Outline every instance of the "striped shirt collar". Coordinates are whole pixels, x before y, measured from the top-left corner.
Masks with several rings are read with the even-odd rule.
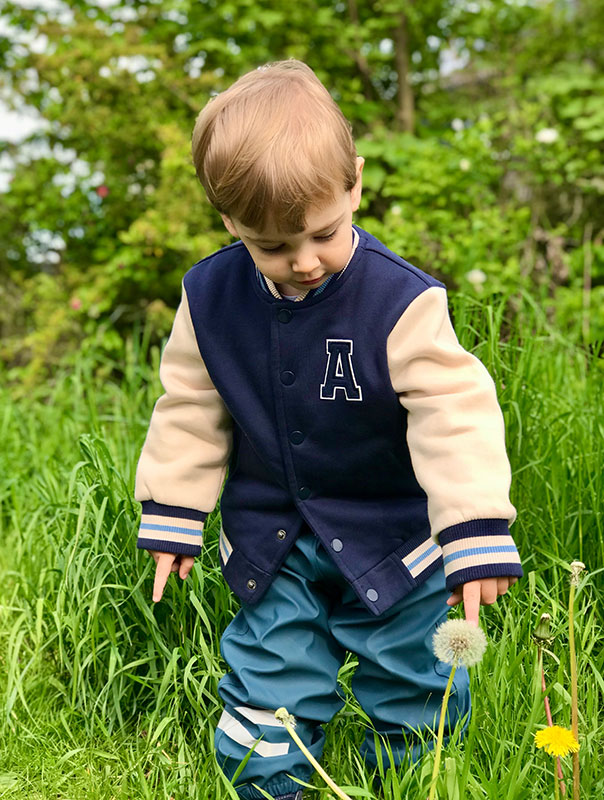
[[[259,282],[263,289],[274,297],[279,300],[289,300],[292,302],[300,302],[308,298],[316,296],[322,293],[332,281],[340,278],[343,274],[350,262],[356,250],[359,240],[359,236],[356,230],[352,227],[353,238],[353,242],[349,258],[344,267],[340,272],[330,275],[318,288],[305,290],[296,296],[291,298],[281,294],[272,280],[261,273],[256,265],[256,275]]]

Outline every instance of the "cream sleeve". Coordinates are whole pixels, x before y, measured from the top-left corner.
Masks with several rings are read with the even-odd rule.
[[[485,577],[522,575],[518,554],[508,529],[516,517],[516,511],[509,499],[511,471],[505,448],[504,422],[493,381],[483,364],[459,344],[448,315],[446,292],[442,287],[430,287],[420,294],[407,308],[389,335],[387,346],[387,355],[392,384],[408,414],[407,438],[412,464],[418,481],[426,493],[432,537],[442,547],[448,586]]]
[[[137,468],[135,486],[135,499],[143,503],[143,515],[138,543],[139,547],[196,555],[200,550],[203,521],[216,505],[225,476],[232,441],[230,416],[208,373],[198,348],[186,293],[183,286],[182,300],[176,314],[172,331],[161,358],[160,377],[165,392],[156,403]]]

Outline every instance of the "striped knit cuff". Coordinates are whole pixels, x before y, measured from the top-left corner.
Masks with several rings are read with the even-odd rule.
[[[496,577],[522,577],[523,573],[517,548],[509,532],[507,519],[478,519],[452,526],[439,533],[439,542],[442,549],[447,589],[452,591],[461,584],[480,579]]]
[[[198,556],[201,552],[203,523],[208,514],[194,510],[175,506],[162,505],[149,500],[142,502],[142,515],[137,544],[138,548],[185,555]]]

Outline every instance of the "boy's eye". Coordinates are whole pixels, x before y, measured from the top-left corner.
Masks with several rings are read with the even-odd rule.
[[[259,245],[258,246],[263,252],[268,253],[275,253],[281,250],[285,246],[282,244],[270,248]],[[328,234],[314,237],[316,241],[328,241],[334,238],[337,231],[337,229]]]

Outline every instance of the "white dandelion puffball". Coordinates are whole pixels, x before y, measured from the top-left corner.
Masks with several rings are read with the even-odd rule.
[[[558,131],[553,128],[542,128],[536,133],[535,138],[537,142],[548,144],[552,143],[558,140],[559,136]]]
[[[466,158],[462,158],[459,163],[459,168],[463,171],[467,171],[471,168],[471,164],[470,160]]]
[[[462,619],[448,620],[438,627],[433,637],[433,651],[438,659],[449,664],[462,664],[468,668],[480,662],[487,646],[487,640],[483,630]]]

